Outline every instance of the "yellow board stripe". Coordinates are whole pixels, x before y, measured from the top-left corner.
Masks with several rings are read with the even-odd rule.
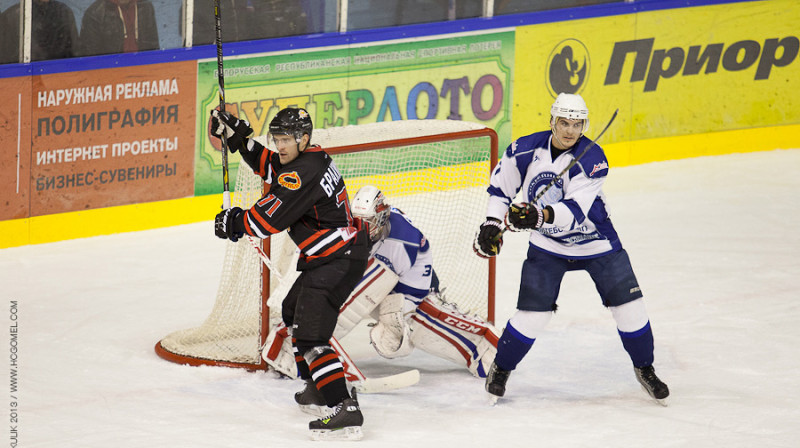
[[[166,227],[202,221],[212,221],[216,213],[221,209],[222,194],[172,200],[63,213],[0,222],[0,248],[14,247],[30,244],[40,244],[72,239]],[[213,228],[209,223],[209,234],[213,236]]]
[[[688,154],[688,158],[750,152],[800,148],[800,125],[787,125],[766,128],[748,129],[701,134],[679,136],[606,144],[601,144],[612,168],[660,161],[680,159],[680,154]]]

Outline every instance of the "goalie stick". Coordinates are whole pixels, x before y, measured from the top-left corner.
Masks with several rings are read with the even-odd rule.
[[[412,386],[418,383],[420,379],[420,372],[416,369],[409,370],[398,374],[374,378],[365,376],[357,367],[350,357],[343,348],[336,338],[331,337],[330,341],[331,345],[340,357],[344,368],[347,381],[360,393],[380,393],[388,391]]]
[[[529,211],[531,206],[539,201],[550,188],[554,185],[592,148],[597,145],[597,142],[609,128],[617,116],[619,109],[616,109],[606,125],[592,142],[579,154],[556,176],[529,202],[525,208]],[[504,227],[501,231],[493,240],[495,243],[499,241],[508,229],[508,227]]]

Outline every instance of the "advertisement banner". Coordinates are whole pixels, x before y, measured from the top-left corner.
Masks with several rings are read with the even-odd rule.
[[[287,107],[302,107],[308,109],[316,128],[416,119],[451,119],[477,122],[496,129],[502,145],[510,141],[510,101],[513,64],[514,37],[512,32],[460,35],[445,39],[361,46],[297,53],[225,59],[225,80],[226,110],[249,121],[256,135],[266,135],[269,122],[280,109]],[[201,139],[198,143],[195,179],[195,195],[202,195],[222,192],[221,153],[218,139],[209,139],[208,128],[210,111],[219,106],[217,64],[214,60],[200,63],[198,69],[198,106],[197,133]],[[234,179],[240,158],[237,153],[229,158],[230,179]]]
[[[31,81],[30,77],[0,79],[0,98],[4,107],[0,108],[0,221],[14,219],[21,219],[29,216],[30,191],[30,139]]]
[[[604,143],[649,139],[800,123],[800,79],[798,65],[800,6],[794,0],[777,0],[684,8],[538,25],[517,28],[516,80],[526,80],[515,85],[513,135],[517,137],[548,127],[549,109],[558,92],[577,93],[584,97],[590,110],[590,136],[599,131],[617,107],[621,113],[605,138]],[[688,148],[673,148],[680,153]]]
[[[30,134],[32,146],[30,152],[30,216],[36,216],[120,205],[156,201],[191,196],[193,191],[193,175],[196,65],[194,61],[35,76],[32,77]]]

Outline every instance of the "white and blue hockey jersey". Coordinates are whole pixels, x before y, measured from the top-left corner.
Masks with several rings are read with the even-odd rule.
[[[429,242],[419,229],[415,227],[409,218],[396,208],[391,208],[388,224],[390,233],[383,239],[374,244],[372,251],[372,256],[386,264],[391,270],[399,276],[399,281],[391,292],[404,294],[406,300],[412,302],[415,306],[419,305],[432,288],[438,291],[438,281],[433,270],[432,259],[432,253]]]
[[[544,195],[536,205],[543,208],[549,205],[554,211],[554,223],[545,223],[539,230],[531,232],[530,244],[538,249],[557,256],[573,259],[596,257],[621,249],[621,243],[607,213],[602,186],[609,168],[606,157],[601,147],[595,145],[560,179]],[[519,201],[529,202],[580,154],[592,141],[583,135],[574,147],[551,160],[551,131],[543,131],[519,138],[508,147],[492,173],[488,191],[490,195],[487,216],[503,220],[510,204],[520,192]]]

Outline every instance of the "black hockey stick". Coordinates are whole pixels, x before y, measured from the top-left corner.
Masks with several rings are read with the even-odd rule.
[[[221,28],[220,0],[214,0],[214,10],[215,18],[217,59],[218,83],[219,98],[220,102],[219,107],[220,113],[225,113],[225,98],[224,83],[223,60]],[[228,156],[228,149],[226,132],[223,132],[221,138],[223,182],[223,209],[227,209],[231,207],[231,197],[229,183]]]
[[[574,157],[572,161],[554,178],[525,206],[525,213],[542,198],[546,192],[574,166],[590,149],[596,145],[598,141],[608,129],[614,121],[617,116],[619,110],[617,108],[606,125],[597,136],[581,153]],[[498,242],[508,228],[506,227],[494,238],[494,242]]]
[[[214,7],[216,35],[215,37],[217,54],[218,88],[219,96],[219,107],[220,113],[225,112],[225,104],[226,106],[224,83],[224,73],[221,28],[220,0],[214,0]],[[223,187],[223,209],[227,209],[232,207],[229,181],[228,158],[228,149],[226,132],[223,132],[221,137],[222,153]],[[277,270],[258,242],[254,238],[247,235],[248,240],[257,252],[260,258],[270,271],[274,273],[278,278],[280,282],[284,276]]]

